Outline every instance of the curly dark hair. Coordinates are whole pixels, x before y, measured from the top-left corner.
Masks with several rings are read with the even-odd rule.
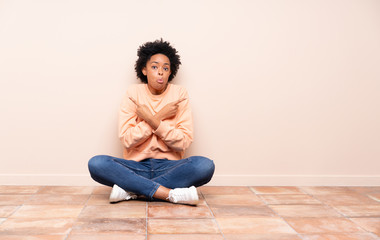
[[[144,83],[148,83],[147,78],[142,72],[143,69],[152,56],[156,54],[162,54],[168,57],[170,61],[170,67],[171,73],[168,79],[169,82],[174,78],[178,70],[181,63],[180,58],[176,49],[171,46],[169,42],[165,41],[161,38],[160,40],[156,40],[153,42],[147,42],[140,46],[137,52],[138,59],[135,64],[135,70],[138,78]]]

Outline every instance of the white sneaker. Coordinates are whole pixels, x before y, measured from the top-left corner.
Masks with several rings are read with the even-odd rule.
[[[110,195],[109,200],[110,203],[114,203],[118,202],[123,201],[134,199],[137,199],[137,195],[131,192],[128,192],[118,186],[119,185],[114,184],[113,188]]]
[[[187,204],[192,205],[197,205],[197,204],[199,201],[197,190],[193,185],[192,187],[186,188],[176,188],[172,190],[170,190],[169,195],[169,201],[173,203]]]

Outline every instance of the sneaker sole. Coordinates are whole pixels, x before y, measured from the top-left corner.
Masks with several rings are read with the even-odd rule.
[[[194,194],[196,197],[196,199],[188,203],[190,205],[197,205],[199,202],[199,198],[197,190],[194,186],[189,188],[192,189],[193,196]]]
[[[119,197],[118,196],[117,191],[113,188],[110,195],[109,200],[110,203],[116,203],[122,201],[124,200]]]

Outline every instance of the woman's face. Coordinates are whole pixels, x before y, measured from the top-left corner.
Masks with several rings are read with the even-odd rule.
[[[168,57],[163,54],[156,54],[152,56],[151,57],[142,71],[145,76],[147,76],[148,83],[148,87],[151,93],[155,95],[159,95],[165,91],[168,83],[168,79],[171,73],[170,66],[170,61]]]

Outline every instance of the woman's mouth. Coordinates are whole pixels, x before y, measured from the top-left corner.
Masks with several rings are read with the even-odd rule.
[[[164,80],[163,79],[159,79],[156,81],[160,84],[164,83]]]

